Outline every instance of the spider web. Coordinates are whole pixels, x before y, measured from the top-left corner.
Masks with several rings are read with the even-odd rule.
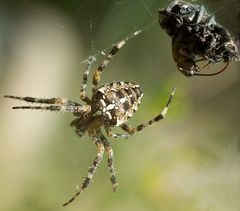
[[[115,43],[138,29],[144,29],[148,30],[154,19],[157,26],[157,14],[158,8],[165,7],[168,3],[167,1],[163,2],[151,0],[134,0],[130,2],[126,0],[119,1],[99,0],[97,1],[93,0],[76,2],[78,1],[71,1],[68,7],[64,9],[64,4],[62,3],[57,4],[57,2],[49,4],[45,1],[20,0],[15,6],[33,14],[41,19],[46,19],[46,24],[50,21],[54,27],[65,31],[73,23],[83,30],[80,33],[84,34],[84,41],[86,49],[88,49],[85,58],[87,58],[89,54],[96,56],[105,55],[108,50],[111,49],[112,43]],[[212,2],[207,2],[208,6],[213,7],[213,14],[222,12],[226,8],[235,8],[232,12],[231,16],[224,16],[224,19],[228,26],[232,27],[235,34],[240,34],[239,23],[238,17],[236,17],[239,12],[236,6],[237,0],[233,0],[229,2],[225,0],[219,0]],[[44,8],[46,5],[60,11],[63,10],[63,15],[60,22],[52,20],[48,12]],[[104,34],[108,42],[104,42],[104,39],[97,38],[99,34]],[[108,28],[109,22],[116,22],[115,26],[111,25],[111,29]],[[202,0],[200,1],[203,5],[205,2]],[[140,18],[138,14],[143,14]],[[108,24],[102,24],[102,22],[106,22]],[[132,8],[134,8],[134,12],[132,12]],[[129,13],[129,7],[131,11]],[[127,11],[125,13],[121,11]],[[82,59],[83,62],[86,59]]]
[[[142,200],[146,200],[144,205],[160,200],[151,195],[144,199],[146,189],[152,189],[154,193],[167,197],[158,188],[163,185],[162,181],[153,185],[151,180],[156,181],[153,175],[162,170],[161,165],[170,161],[170,166],[174,164],[172,153],[164,152],[177,146],[176,155],[192,160],[191,144],[199,148],[199,154],[193,155],[195,162],[202,167],[201,175],[194,174],[197,170],[193,167],[193,176],[196,175],[195,182],[191,179],[185,183],[178,178],[185,178],[185,173],[178,166],[166,175],[160,174],[161,178],[169,177],[170,192],[176,192],[177,198],[186,202],[200,201],[199,207],[207,210],[216,198],[220,205],[215,210],[239,210],[238,198],[239,194],[239,135],[238,129],[239,125],[239,103],[234,101],[239,98],[239,86],[231,85],[240,77],[229,78],[225,81],[220,80],[202,81],[194,81],[192,93],[188,93],[190,82],[183,80],[172,63],[169,39],[161,31],[157,21],[157,8],[166,7],[170,1],[148,0],[119,0],[115,1],[103,0],[81,0],[61,1],[33,0],[17,0],[0,3],[0,24],[5,27],[0,27],[0,49],[1,74],[0,81],[1,95],[7,94],[43,96],[57,96],[61,94],[68,97],[71,92],[73,99],[78,99],[80,93],[78,88],[85,66],[84,62],[89,55],[96,55],[99,64],[115,43],[137,30],[144,30],[141,34],[124,47],[114,60],[104,75],[104,82],[115,80],[128,80],[135,81],[144,86],[145,95],[144,101],[141,105],[142,117],[148,112],[157,113],[164,102],[159,93],[163,93],[167,96],[169,91],[178,78],[181,88],[178,93],[179,98],[195,101],[195,112],[190,119],[194,124],[195,128],[185,128],[185,116],[179,123],[185,135],[183,140],[173,140],[167,139],[165,143],[163,137],[171,137],[165,134],[172,134],[172,130],[168,129],[158,136],[153,136],[150,131],[135,139],[145,138],[146,146],[140,139],[141,152],[137,150],[136,143],[119,143],[115,159],[119,164],[120,153],[125,152],[131,160],[142,158],[146,156],[151,157],[154,152],[159,154],[159,144],[154,150],[149,143],[152,138],[164,142],[162,153],[162,158],[153,157],[153,168],[157,166],[158,170],[142,168],[142,172],[150,181],[140,181],[140,176],[136,175],[127,181],[137,181],[148,186],[139,188],[136,192],[140,192]],[[54,161],[47,160],[43,165],[31,164],[37,169],[45,168],[49,164],[49,173],[52,167],[51,162],[55,162],[54,170],[58,172],[65,172],[77,169],[75,172],[62,175],[54,179],[51,175],[45,175],[43,182],[50,180],[49,186],[42,189],[38,186],[27,187],[23,197],[19,190],[34,181],[36,174],[24,175],[30,181],[21,186],[15,185],[14,181],[10,182],[17,194],[2,192],[10,198],[0,203],[4,210],[14,210],[13,202],[17,210],[25,210],[25,205],[37,210],[45,210],[50,198],[57,192],[63,193],[67,192],[71,194],[72,184],[80,184],[86,168],[91,162],[95,152],[95,148],[87,142],[75,143],[79,139],[64,122],[64,138],[57,136],[46,125],[46,115],[41,118],[42,113],[38,115],[33,112],[24,118],[22,113],[15,114],[11,110],[5,115],[10,105],[1,101],[1,105],[7,105],[6,109],[2,109],[0,124],[3,139],[5,131],[14,131],[15,139],[11,136],[0,143],[6,143],[12,141],[12,145],[1,145],[1,153],[4,163],[0,174],[8,178],[8,168],[12,166],[18,170],[16,162],[20,157],[26,159],[26,167],[33,156],[28,155],[28,151],[39,152],[43,149],[49,148],[48,154],[53,154]],[[71,56],[63,55],[56,60],[68,60],[76,66],[57,66],[45,68],[30,69],[36,65],[30,66],[32,57],[28,57],[25,68],[30,71],[24,74],[19,66],[7,66],[12,62],[11,58],[15,56],[15,46],[19,45],[18,41],[23,41],[19,37],[23,37],[34,32],[18,24],[28,20],[33,17],[32,24],[36,20],[42,23],[34,29],[38,28],[45,32],[47,37],[62,40],[57,44],[73,43],[66,51]],[[220,20],[225,26],[229,26],[235,34],[239,34],[239,2],[235,1],[219,0],[217,1],[202,1]],[[211,121],[210,117],[227,111],[222,109],[225,100],[227,104],[226,107],[232,118],[231,124],[220,127],[222,131],[215,131]],[[215,143],[205,134],[201,134],[200,123],[217,133],[219,143]],[[98,190],[106,189],[111,193],[107,185],[106,172],[103,173],[106,180],[98,179],[100,173],[96,175],[94,185]],[[192,109],[185,101],[180,105],[176,100],[176,107],[183,112],[187,113]],[[182,143],[193,137],[195,142],[190,142],[183,154],[179,155]],[[213,184],[218,185],[222,185],[217,193],[211,192],[211,188],[201,188]],[[130,177],[133,167],[126,166],[127,170],[121,172],[121,176]],[[30,136],[31,144],[18,137],[21,133],[27,133],[26,137]],[[61,200],[67,195],[58,194],[59,200],[54,202],[58,210]],[[201,165],[202,159],[209,147],[210,155]],[[17,180],[23,177],[14,171],[12,180]],[[199,108],[207,103],[206,113],[202,114]],[[186,159],[183,168],[187,171],[191,163]],[[24,154],[17,154],[17,148],[25,147]],[[222,99],[213,104],[214,98],[220,93]],[[171,181],[176,182],[178,190],[171,189]],[[61,184],[64,177],[70,178],[68,184]],[[224,134],[228,140],[225,146],[221,138]],[[56,121],[51,123],[59,128],[59,115]],[[132,210],[122,204],[119,209]],[[69,31],[76,35],[64,37]],[[179,190],[183,190],[184,196],[178,196]],[[45,51],[40,51],[39,57],[44,56]],[[230,135],[222,132],[226,130],[232,131]],[[45,196],[45,191],[49,191],[45,199],[38,196]],[[227,175],[229,179],[219,178],[223,175]],[[147,166],[144,159],[140,166]],[[93,196],[94,200],[99,201],[99,196]],[[170,78],[174,71],[176,72],[176,77]],[[81,201],[77,206],[85,208]],[[4,150],[10,154],[6,159]],[[223,195],[224,184],[227,196]],[[72,169],[67,162],[74,163]],[[31,121],[27,127],[24,121]],[[46,140],[44,134],[51,134]],[[18,126],[11,122],[16,119]],[[21,201],[25,196],[29,201]],[[22,209],[19,209],[20,203],[24,204]],[[20,56],[18,62],[25,59]],[[231,99],[225,96],[237,96]],[[73,145],[83,149],[79,154],[79,149]],[[171,204],[174,198],[168,198]],[[191,135],[195,129],[198,133]],[[50,47],[52,42],[46,42]],[[90,204],[85,210],[90,210]],[[177,210],[178,207],[173,208],[169,210]],[[199,120],[202,115],[206,118]],[[205,124],[208,117],[210,122]],[[67,168],[63,171],[60,166]],[[39,41],[45,34],[41,34]],[[165,169],[172,168],[165,165]],[[237,128],[231,130],[227,127]],[[42,76],[37,74],[42,71]],[[30,126],[35,125],[35,130]],[[8,116],[11,112],[13,117]],[[228,186],[227,179],[231,185]],[[196,139],[204,143],[199,143]],[[25,172],[29,170],[24,168]],[[9,200],[11,205],[7,204]]]
[[[121,23],[122,27],[115,26],[109,33],[102,23],[101,27],[101,31],[106,31],[107,36],[112,38],[112,44],[122,39],[131,33],[138,29],[143,29],[148,30],[152,22],[157,23],[157,12],[159,7],[164,7],[169,3],[150,0],[135,0],[130,2],[125,0],[119,1],[98,0],[100,1],[83,1],[71,8],[64,16],[62,23],[52,23],[58,28],[63,30],[79,18],[78,14],[85,9],[89,11],[100,6],[104,12],[97,15],[90,13],[81,19],[78,23],[79,27],[83,28],[88,38],[85,42],[88,49],[88,55],[92,55],[96,57],[100,55],[105,55],[111,48],[111,44],[109,43],[99,46],[99,42],[103,42],[96,39],[96,35],[99,31],[99,21],[109,16],[111,21]],[[205,3],[204,0],[200,0],[201,4],[206,5],[213,9],[212,14],[220,13],[225,14],[224,11],[231,9],[232,14],[225,16],[223,20],[221,20],[235,35],[240,37],[240,33],[239,22],[240,12],[236,4],[239,6],[238,0],[230,0],[232,1],[221,0]],[[43,18],[48,15],[41,6],[37,6],[37,4],[30,0],[20,0],[24,4],[37,15]],[[133,21],[131,15],[129,15],[130,19],[121,13],[122,10],[126,10],[133,5],[134,5],[140,14],[145,14],[143,18],[139,18],[139,22],[133,15]],[[197,2],[198,0],[192,1]]]

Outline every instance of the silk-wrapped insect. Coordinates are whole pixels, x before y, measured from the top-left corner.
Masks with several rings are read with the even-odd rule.
[[[214,16],[208,13],[203,5],[194,4],[188,3],[190,2],[175,0],[165,9],[159,9],[159,23],[162,28],[166,30],[167,34],[172,38],[172,56],[177,65],[177,68],[186,76],[192,76],[196,75],[201,76],[209,76],[216,75],[224,71],[231,61],[239,61],[239,48],[235,39],[226,28],[216,22]],[[214,64],[219,62],[222,62],[226,64],[221,70],[213,73],[201,73],[202,70],[206,68],[209,64]],[[202,68],[198,68],[200,67],[196,64],[201,61],[205,61],[208,63]]]

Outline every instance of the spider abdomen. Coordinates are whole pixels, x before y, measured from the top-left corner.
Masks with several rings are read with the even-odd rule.
[[[139,86],[139,85],[132,83],[128,82],[124,82],[113,82],[109,84],[106,84],[98,89],[92,98],[92,111],[95,116],[99,116],[101,120],[104,125],[113,126],[118,126],[126,122],[129,118],[133,116],[134,112],[137,111],[138,107],[141,101],[143,94]]]

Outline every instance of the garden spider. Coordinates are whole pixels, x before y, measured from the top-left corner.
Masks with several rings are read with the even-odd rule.
[[[113,138],[127,138],[131,135],[142,130],[145,127],[163,119],[167,113],[168,107],[172,100],[176,88],[174,88],[163,111],[156,117],[148,121],[133,128],[127,125],[126,122],[132,116],[139,106],[143,94],[138,84],[123,81],[108,83],[100,87],[98,85],[103,71],[111,60],[121,47],[123,47],[129,39],[138,35],[141,31],[140,29],[115,45],[94,73],[93,78],[92,98],[90,99],[86,94],[86,87],[91,66],[91,64],[95,61],[95,57],[90,56],[87,61],[87,67],[83,77],[83,82],[80,91],[80,99],[87,104],[83,105],[65,98],[51,98],[47,99],[28,97],[22,97],[7,95],[5,97],[24,101],[32,103],[49,104],[45,106],[16,106],[12,109],[33,109],[54,111],[58,112],[61,111],[73,113],[76,117],[71,123],[71,126],[74,127],[76,132],[80,137],[87,133],[97,147],[97,155],[94,160],[92,165],[89,169],[87,175],[84,179],[82,185],[72,198],[62,205],[65,206],[70,203],[87,188],[103,156],[105,150],[108,157],[108,167],[113,190],[115,192],[118,184],[117,183],[113,161],[113,151],[109,143],[101,131],[102,126],[105,130],[107,135]],[[129,134],[116,134],[112,132],[111,128],[116,126],[119,126]]]

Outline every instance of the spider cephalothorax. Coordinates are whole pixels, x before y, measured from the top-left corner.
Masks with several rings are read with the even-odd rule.
[[[197,75],[202,76],[209,76],[218,74],[224,71],[227,67],[230,61],[239,61],[239,49],[234,39],[231,35],[228,30],[216,22],[213,15],[209,14],[203,6],[183,1],[175,0],[165,9],[159,10],[159,21],[160,25],[172,38],[172,50],[173,58],[176,63],[178,68],[184,75],[189,76]],[[200,61],[207,61],[208,63],[205,67],[212,63],[224,62],[226,65],[223,69],[215,73],[206,74],[198,72],[202,70],[195,64]]]
[[[103,134],[101,129],[103,127],[107,135],[114,138],[127,138],[132,134],[141,130],[147,126],[164,118],[167,112],[170,103],[173,97],[176,88],[174,88],[163,111],[154,118],[133,128],[126,124],[127,120],[133,116],[134,112],[136,112],[143,94],[138,84],[123,81],[108,83],[100,87],[98,85],[103,71],[116,53],[131,38],[138,35],[141,31],[139,30],[129,36],[115,45],[106,58],[96,70],[93,76],[92,98],[86,97],[86,88],[91,64],[95,61],[95,57],[90,56],[86,62],[87,66],[86,70],[83,76],[83,82],[80,91],[80,99],[86,103],[83,105],[65,98],[51,98],[47,99],[28,97],[22,97],[7,95],[5,97],[33,103],[48,104],[44,106],[17,106],[12,109],[32,109],[69,112],[73,113],[76,117],[71,123],[78,135],[82,136],[87,133],[97,146],[97,155],[88,171],[87,175],[84,180],[80,188],[73,197],[62,205],[65,206],[72,202],[83,190],[87,188],[97,168],[103,157],[104,151],[106,151],[108,158],[108,166],[113,190],[115,191],[117,187],[117,182],[115,174],[115,170],[113,164],[113,151],[108,141]],[[116,134],[112,132],[111,127],[113,127],[118,126],[128,133],[126,134]]]

